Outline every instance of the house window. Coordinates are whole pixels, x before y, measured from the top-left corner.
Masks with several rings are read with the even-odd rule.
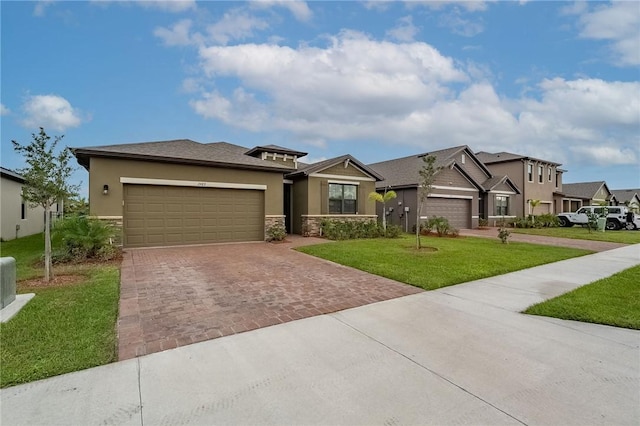
[[[538,181],[539,183],[543,183],[544,166],[540,165],[538,167]]]
[[[356,214],[357,206],[357,185],[343,184],[329,183],[329,214]]]
[[[557,172],[555,174],[555,187],[558,188],[559,186],[559,182],[560,174],[561,173]]]
[[[24,220],[26,219],[26,210],[27,212],[25,201],[23,200],[21,204],[21,219]]]
[[[498,216],[508,216],[509,198],[510,197],[498,195],[496,196],[495,197],[495,215]]]
[[[528,166],[528,180],[529,182],[533,182],[533,164],[529,163]]]
[[[550,165],[548,168],[548,182],[552,182],[552,168]]]
[[[466,158],[465,154],[463,153],[462,152],[461,159],[461,163],[464,164],[465,164]]]

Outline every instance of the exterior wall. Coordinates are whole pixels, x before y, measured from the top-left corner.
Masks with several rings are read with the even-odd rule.
[[[597,192],[594,196],[593,199],[589,200],[592,206],[593,205],[597,205],[601,203],[607,202],[610,198],[611,197],[611,193],[607,190],[605,186],[603,185]]]
[[[44,231],[44,209],[40,206],[32,208],[25,204],[26,212],[25,220],[21,218],[22,200],[22,184],[13,180],[2,177],[0,181],[0,238],[4,241],[6,241],[39,233]],[[58,216],[58,204],[52,205],[52,221]]]
[[[417,197],[417,193],[416,188],[407,188],[403,189],[394,189],[397,195],[397,197],[387,203],[387,224],[400,225],[405,232],[410,232],[416,221]],[[376,203],[376,213],[380,221],[381,220],[383,207],[381,203]],[[409,207],[409,212],[405,212],[405,208]],[[389,211],[392,207],[393,211]]]
[[[265,198],[265,231],[270,223],[270,216],[281,216],[283,212],[283,175],[279,173],[186,165],[130,160],[110,159],[93,157],[90,161],[89,188],[89,194],[90,214],[102,219],[121,223],[123,215],[123,185],[120,181],[121,177],[214,182],[266,185]],[[103,185],[109,185],[109,192],[107,196],[103,194]]]
[[[520,217],[526,216],[532,212],[528,200],[540,200],[541,202],[535,209],[534,213],[537,215],[545,213],[555,213],[554,202],[554,192],[560,192],[562,185],[561,178],[562,174],[560,171],[558,186],[556,186],[556,167],[547,163],[523,160],[517,160],[508,162],[489,164],[488,168],[496,176],[507,175],[511,180],[520,190],[521,194],[514,195],[513,215]],[[530,162],[533,166],[533,182],[529,182],[527,166]],[[538,183],[538,166],[543,165],[543,183]],[[548,179],[549,167],[551,167],[551,181]]]
[[[293,230],[293,234],[303,234],[303,228],[302,216],[308,214],[308,189],[309,181],[307,178],[298,180],[293,183],[292,194],[292,198],[293,218],[292,216]]]
[[[478,182],[481,183],[490,177],[486,173],[476,161],[470,152],[464,150],[463,152],[459,153],[456,159],[457,165],[463,169],[474,179]],[[464,154],[465,158],[464,164],[463,165],[461,155]]]
[[[376,203],[368,198],[368,194],[375,191],[375,181],[369,176],[350,164],[346,169],[342,163],[307,177],[295,181],[293,187],[293,204],[294,208],[293,219],[293,230],[295,234],[310,235],[319,235],[319,223],[324,218],[332,218],[350,220],[376,220]],[[328,209],[328,184],[335,181],[343,183],[352,183],[358,186],[358,206],[356,215],[330,215]]]
[[[122,217],[123,185],[120,181],[120,177],[163,179],[250,184],[258,184],[267,185],[265,196],[265,215],[283,215],[283,179],[280,173],[238,170],[232,169],[150,162],[130,160],[120,160],[91,157],[89,184],[89,192],[90,214],[99,217]],[[103,195],[103,188],[104,184],[109,185],[109,195]]]

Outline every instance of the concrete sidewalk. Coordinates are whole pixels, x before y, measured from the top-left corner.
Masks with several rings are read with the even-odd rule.
[[[640,244],[491,278],[239,334],[11,388],[0,391],[1,425],[34,424],[373,424],[637,424],[640,416],[640,331],[523,315],[516,312],[527,306],[640,263]]]

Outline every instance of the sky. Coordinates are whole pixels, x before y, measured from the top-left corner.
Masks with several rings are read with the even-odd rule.
[[[365,164],[466,144],[474,151],[513,152],[563,164],[565,183],[605,180],[610,189],[640,188],[640,2],[456,1],[374,1],[312,2],[275,0],[248,2],[145,1],[1,1],[0,164],[14,170],[25,166],[22,158],[13,151],[11,139],[27,145],[40,126],[51,136],[63,135],[62,146],[82,147],[188,138],[202,143],[224,141],[248,147],[274,144],[309,153],[302,161],[313,162],[349,153]],[[88,173],[79,166],[72,178],[86,196]]]

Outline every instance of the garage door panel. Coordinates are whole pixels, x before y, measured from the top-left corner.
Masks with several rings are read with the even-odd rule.
[[[259,241],[264,239],[264,191],[213,188],[177,187],[124,184],[125,197],[124,220],[125,245],[131,247],[241,241]]]
[[[471,219],[471,200],[467,199],[441,198],[432,197],[427,199],[426,210],[427,216],[430,217],[438,216],[447,218],[451,226],[461,229],[462,228],[469,228]]]

